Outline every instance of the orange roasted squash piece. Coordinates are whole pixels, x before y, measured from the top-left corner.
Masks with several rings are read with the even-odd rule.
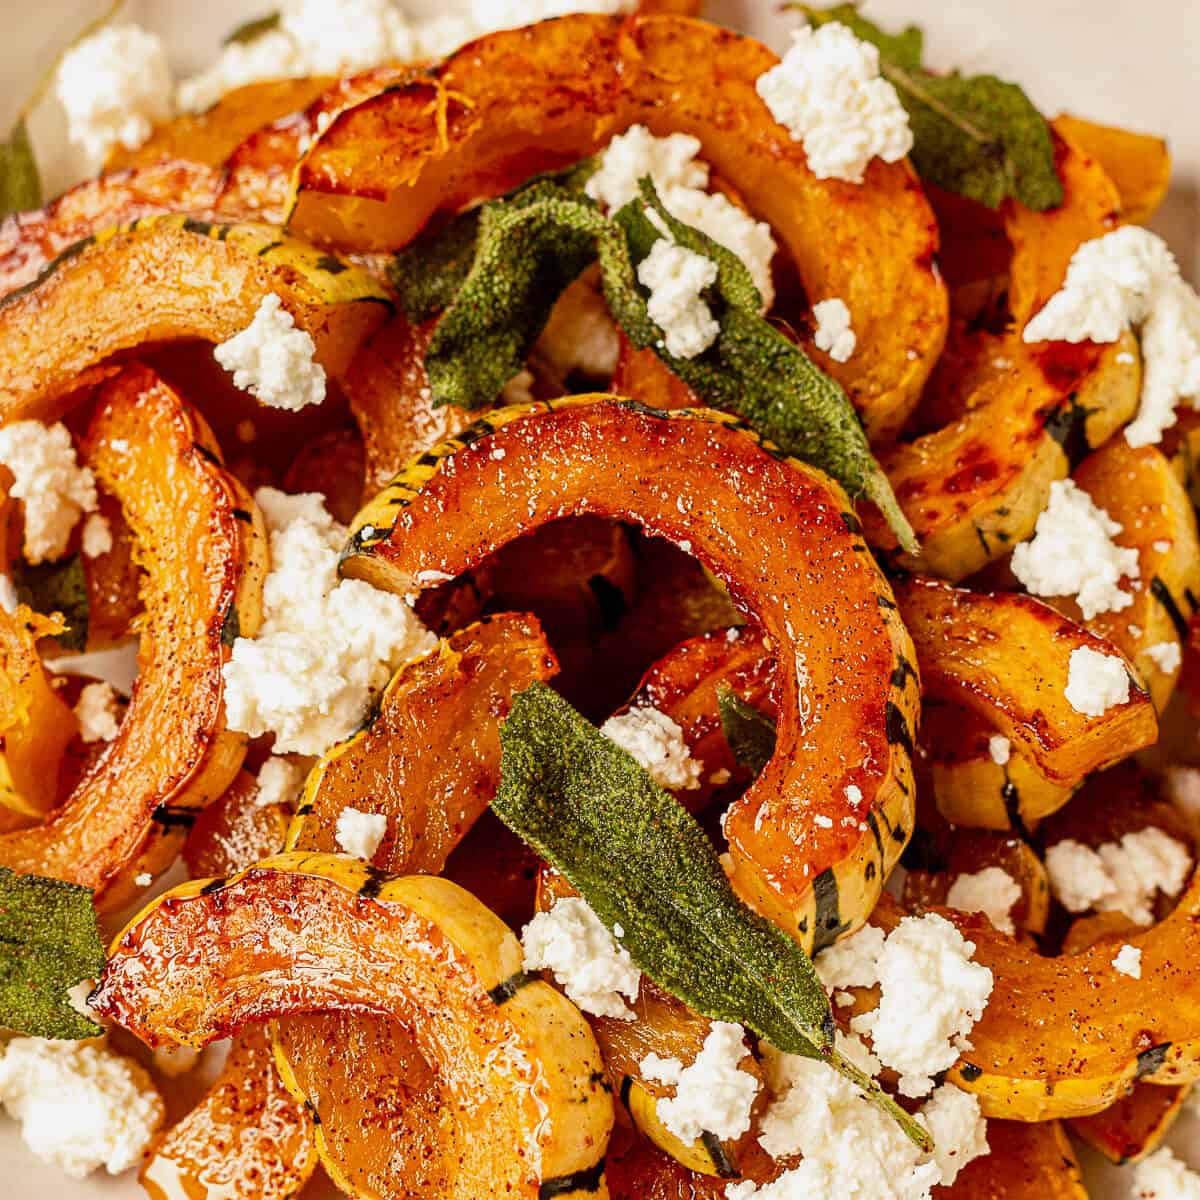
[[[849,308],[860,347],[848,362],[827,365],[854,401],[873,440],[894,438],[913,408],[946,337],[947,296],[935,268],[937,224],[910,166],[872,161],[862,186],[813,176],[801,144],[776,122],[754,87],[758,78],[777,64],[777,56],[753,40],[707,23],[664,15],[628,19],[580,15],[480,38],[428,74],[342,110],[299,164],[291,228],[320,242],[361,250],[396,250],[410,243],[434,216],[501,193],[538,173],[592,155],[624,129],[639,122],[660,136],[679,131],[699,138],[702,155],[721,177],[734,181],[748,210],[771,225],[784,252],[793,261],[810,301],[839,296]]]
[[[602,1083],[603,1064],[592,1033],[577,1009],[553,988],[522,973],[523,949],[512,932],[469,893],[447,880],[431,876],[389,877],[374,868],[339,855],[279,855],[230,880],[188,882],[152,904],[118,938],[93,1000],[98,1009],[153,1045],[168,1040],[198,1047],[264,1018],[337,1008],[396,1020],[412,1031],[421,1053],[435,1067],[458,1115],[455,1170],[443,1195],[449,1200],[474,1200],[491,1194],[530,1200],[540,1197],[605,1198],[604,1157],[613,1121],[612,1098]],[[387,1126],[372,1135],[390,1143]]]
[[[161,870],[173,859],[195,812],[226,789],[240,769],[247,740],[225,727],[221,669],[227,658],[233,629],[251,637],[261,621],[261,589],[266,570],[265,533],[253,502],[238,481],[222,467],[217,448],[202,420],[181,398],[144,367],[131,367],[101,389],[82,453],[102,489],[118,500],[145,569],[140,657],[141,673],[117,736],[63,804],[43,825],[0,836],[0,866],[71,881],[101,891],[101,903],[116,906],[137,873]]]
[[[404,594],[419,589],[421,579],[457,576],[509,541],[563,516],[589,514],[640,523],[648,532],[683,546],[725,583],[735,604],[753,617],[778,649],[779,750],[758,779],[728,811],[724,827],[734,863],[733,883],[746,900],[806,945],[821,947],[866,921],[884,880],[913,831],[911,753],[918,687],[911,643],[896,613],[890,586],[867,553],[845,493],[823,474],[772,449],[733,416],[697,409],[664,414],[608,397],[584,397],[496,411],[462,436],[420,457],[357,516],[343,562],[344,573]]]

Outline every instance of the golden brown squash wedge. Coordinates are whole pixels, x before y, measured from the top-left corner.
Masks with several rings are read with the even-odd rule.
[[[1144,224],[1152,218],[1166,196],[1171,176],[1171,157],[1166,140],[1155,136],[1099,124],[1063,113],[1052,124],[1060,134],[1097,161],[1116,187],[1120,198],[1120,217],[1123,222]]]
[[[101,487],[120,503],[146,569],[140,657],[141,674],[117,736],[63,804],[44,825],[0,837],[0,863],[15,870],[62,878],[100,891],[100,903],[115,907],[137,873],[161,870],[176,854],[181,836],[194,820],[194,811],[222,793],[238,774],[247,740],[224,726],[221,671],[234,630],[251,636],[261,620],[261,589],[266,570],[265,534],[257,510],[240,484],[221,466],[216,447],[201,419],[182,399],[145,368],[131,367],[102,389],[84,444],[84,458]]]
[[[434,1065],[459,1111],[458,1167],[445,1196],[471,1200],[483,1196],[605,1198],[604,1157],[613,1119],[612,1099],[601,1083],[602,1062],[590,1030],[578,1011],[553,988],[522,973],[522,947],[508,928],[465,891],[444,879],[427,876],[392,877],[345,857],[296,853],[276,857],[230,880],[186,883],[149,907],[119,936],[93,999],[98,1009],[153,1045],[166,1040],[198,1047],[262,1018],[339,1008],[399,1020],[412,1030],[422,1054]]]
[[[725,818],[737,889],[749,903],[807,945],[821,947],[864,922],[913,828],[911,754],[918,683],[908,636],[896,614],[890,587],[867,552],[845,494],[824,475],[772,448],[735,417],[698,409],[665,414],[613,398],[591,396],[496,411],[462,435],[421,456],[357,516],[343,562],[345,574],[403,594],[420,589],[422,579],[457,576],[512,539],[568,514],[636,521],[650,533],[682,545],[725,583],[735,604],[753,616],[778,649],[779,752]]]
[[[80,373],[119,352],[148,342],[184,338],[221,342],[250,324],[263,297],[277,293],[299,328],[306,330],[316,343],[316,357],[335,381],[344,374],[359,345],[391,312],[387,295],[371,275],[267,226],[212,224],[181,216],[150,217],[95,235],[64,254],[37,283],[9,295],[0,305],[0,420],[59,416],[63,397]]]
[[[1122,438],[1115,438],[1083,462],[1072,478],[1123,529],[1112,538],[1118,545],[1137,549],[1140,577],[1122,582],[1122,589],[1133,596],[1133,603],[1117,612],[1104,612],[1083,623],[1094,632],[1115,644],[1137,669],[1160,713],[1166,706],[1177,682],[1182,652],[1188,641],[1188,625],[1200,602],[1200,550],[1195,513],[1190,500],[1167,458],[1153,446],[1134,449]],[[1079,620],[1078,608],[1071,599],[1050,598],[1055,607]],[[1170,660],[1156,657],[1175,648],[1178,662],[1169,670]]]
[[[139,1174],[139,1182],[151,1200],[290,1200],[311,1177],[317,1162],[313,1122],[303,1105],[293,1099],[276,1072],[265,1026],[249,1025],[234,1040],[227,1060],[214,1084],[196,1107],[168,1130],[154,1148]]]
[[[933,1194],[940,1200],[1087,1200],[1088,1196],[1074,1150],[1060,1123],[1056,1121],[1029,1124],[1021,1122],[992,1120],[988,1124],[989,1154],[968,1164],[951,1187],[937,1187]]]
[[[629,19],[575,16],[481,38],[423,77],[342,110],[300,162],[291,228],[320,242],[362,250],[395,250],[411,242],[433,216],[503,192],[539,171],[561,166],[594,153],[627,127],[642,122],[658,135],[682,131],[700,139],[703,156],[721,177],[734,181],[750,212],[771,225],[783,250],[794,263],[810,300],[839,296],[849,306],[860,349],[845,364],[828,364],[854,401],[872,439],[888,440],[900,431],[946,338],[947,298],[933,261],[937,246],[937,223],[909,166],[872,161],[863,186],[813,177],[802,146],[776,122],[755,89],[756,80],[779,61],[772,52],[752,40],[707,23],[663,15]]]
[[[1036,599],[1016,593],[974,593],[933,580],[913,578],[898,585],[896,594],[901,616],[913,637],[926,696],[963,705],[1010,741],[1049,780],[1071,790],[1088,774],[1120,760],[1157,740],[1157,721],[1148,694],[1135,684],[1126,704],[1111,708],[1099,719],[1078,713],[1065,698],[1071,652],[1082,646],[1112,655],[1114,647]],[[995,798],[981,800],[978,819],[963,823],[963,812],[955,810],[960,823],[978,824],[997,816]],[[1016,799],[1001,792],[1002,811],[1009,813]],[[1024,810],[1025,820],[1045,817],[1048,811]]]
[[[383,870],[440,873],[450,852],[490,804],[500,781],[500,724],[517,692],[554,674],[556,663],[536,621],[530,616],[502,615],[461,631],[397,673],[381,697],[376,715],[364,730],[326,755],[311,773],[288,837],[288,849],[337,851],[336,820],[345,807],[367,807],[388,816],[388,832],[373,861]],[[349,1193],[368,1197],[435,1193],[454,1172],[455,1111],[409,1033],[392,1022],[337,1012],[278,1021],[275,1035],[281,1069],[293,1093],[319,1115],[318,1149],[329,1174]],[[390,1141],[381,1147],[376,1131],[387,1113]]]
[[[92,651],[114,647],[128,641],[135,633],[134,625],[142,607],[143,570],[137,560],[135,538],[113,497],[100,493],[98,511],[108,524],[112,544],[109,549],[95,557],[81,556],[87,592],[87,650]]]
[[[348,429],[334,431],[320,435],[304,446],[288,468],[283,480],[283,490],[293,494],[315,492],[321,495],[329,512],[341,523],[349,523],[361,504],[365,468],[363,442],[356,432]]]
[[[67,747],[78,730],[78,723],[72,710],[55,689],[43,665],[37,644],[41,638],[58,634],[64,629],[61,619],[43,617],[22,604],[13,614],[0,609],[0,806],[31,821],[45,818],[58,802],[60,770]]]
[[[243,770],[223,795],[200,813],[188,834],[181,854],[191,877],[198,878],[229,875],[282,850],[292,815],[291,808],[282,804],[265,804],[260,801],[257,779]]]

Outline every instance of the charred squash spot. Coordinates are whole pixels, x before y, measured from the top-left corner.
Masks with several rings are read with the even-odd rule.
[[[730,1158],[720,1138],[715,1134],[709,1131],[703,1131],[700,1136],[700,1140],[711,1158],[718,1177],[728,1179],[737,1177],[739,1173],[736,1167]]]
[[[603,1157],[594,1167],[544,1181],[539,1185],[538,1200],[550,1200],[577,1192],[588,1193],[595,1193],[600,1190],[604,1176],[605,1161]]]
[[[1155,1046],[1138,1054],[1135,1077],[1140,1079],[1155,1075],[1163,1067],[1167,1054],[1171,1048],[1171,1043],[1167,1042]]]
[[[514,974],[488,990],[488,995],[494,1004],[501,1006],[534,981],[536,977],[523,971]]]
[[[1173,595],[1160,577],[1156,576],[1151,580],[1150,587],[1151,593],[1167,614],[1182,642],[1186,645],[1188,640],[1189,632],[1189,625]]]

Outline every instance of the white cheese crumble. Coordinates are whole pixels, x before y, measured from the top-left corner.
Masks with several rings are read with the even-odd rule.
[[[1138,579],[1139,565],[1137,549],[1117,546],[1112,539],[1123,530],[1118,524],[1069,478],[1052,482],[1048,504],[1037,520],[1034,536],[1014,549],[1011,562],[1013,572],[1028,592],[1036,596],[1075,596],[1085,621],[1101,613],[1121,611],[1133,603],[1133,596],[1119,586],[1122,578]]]
[[[1146,647],[1146,654],[1160,671],[1166,674],[1172,674],[1180,668],[1182,661],[1182,651],[1179,643],[1175,641],[1165,641]]]
[[[657,1112],[665,1127],[685,1144],[690,1144],[706,1132],[726,1141],[739,1138],[750,1128],[752,1107],[759,1091],[758,1077],[738,1068],[749,1055],[741,1026],[715,1020],[697,1057],[687,1068],[676,1058],[665,1059],[653,1053],[642,1059],[640,1069],[647,1079],[675,1087],[675,1096],[657,1100]]]
[[[978,872],[959,875],[951,885],[945,902],[948,906],[962,911],[983,913],[997,930],[1011,936],[1016,932],[1011,911],[1022,895],[1020,886],[1005,870],[991,865]]]
[[[903,159],[912,148],[913,138],[907,115],[892,84],[880,76],[878,48],[858,39],[847,26],[833,21],[815,30],[811,26],[798,30],[784,60],[759,78],[756,89],[776,120],[788,129],[793,139],[803,143],[810,169],[817,178],[836,178],[860,184],[871,159],[878,157],[889,163]]]
[[[813,306],[812,313],[816,322],[814,341],[817,348],[827,353],[835,362],[847,362],[857,346],[857,338],[851,324],[851,314],[845,302],[837,298],[822,301]]]
[[[338,815],[335,827],[336,841],[342,852],[369,862],[374,857],[387,832],[387,818],[385,814],[362,811],[353,807],[346,807]]]
[[[702,144],[692,135],[677,133],[662,138],[654,136],[645,126],[636,125],[613,139],[601,155],[598,168],[585,185],[588,196],[613,212],[639,196],[639,181],[649,176],[665,208],[676,219],[700,231],[735,254],[747,267],[761,296],[765,312],[775,300],[771,266],[776,247],[770,227],[747,214],[724,195],[708,192],[710,165],[697,158]]]
[[[148,872],[143,872],[136,875],[134,881],[136,886],[142,888],[147,888],[154,882],[154,878],[152,874]]]
[[[638,280],[649,292],[647,304],[648,315],[662,331],[667,352],[677,358],[695,358],[711,346],[719,336],[720,328],[703,296],[704,291],[717,281],[718,270],[715,262],[664,237],[655,242],[646,258],[638,265]]]
[[[586,1014],[631,1020],[635,1017],[625,1000],[636,1000],[642,975],[626,952],[582,898],[561,898],[546,912],[538,913],[523,930],[524,970],[549,970],[570,999]]]
[[[536,345],[534,352],[544,357],[559,374],[565,378],[576,371],[590,378],[609,378],[616,372],[620,349],[619,334],[602,295],[587,280],[576,280],[564,292],[552,311],[551,316]]]
[[[307,775],[307,766],[279,755],[273,755],[262,764],[257,776],[257,789],[256,804],[261,807],[269,807],[278,805],[291,806],[299,795]]]
[[[8,613],[15,613],[19,605],[19,599],[14,582],[8,574],[0,574],[0,609]]]
[[[269,293],[261,302],[250,325],[226,341],[214,346],[214,355],[218,363],[231,374],[235,387],[249,392],[268,406],[288,411],[298,411],[308,406],[322,404],[326,393],[326,375],[323,367],[315,361],[315,343],[307,331],[296,328],[292,315],[282,307],[281,297]]]
[[[814,960],[815,969],[827,991],[831,994],[845,989],[872,987],[878,980],[878,964],[886,938],[884,932],[875,926],[867,925],[849,937],[843,939],[819,953]]]
[[[88,516],[84,523],[81,533],[81,550],[85,557],[95,559],[107,553],[113,548],[113,540],[111,528],[106,518],[97,512]]]
[[[1115,342],[1129,325],[1139,330],[1144,367],[1139,412],[1124,433],[1129,444],[1136,447],[1159,442],[1164,431],[1176,423],[1175,409],[1181,401],[1200,398],[1200,298],[1182,278],[1177,261],[1161,237],[1143,228],[1127,226],[1082,244],[1073,254],[1063,286],[1025,326],[1023,341]]]
[[[900,1073],[898,1088],[902,1095],[919,1098],[933,1090],[933,1075],[950,1068],[963,1050],[971,1048],[966,1036],[981,1016],[994,985],[991,970],[970,960],[975,948],[948,920],[932,912],[921,917],[904,917],[886,939],[877,962],[880,1002],[876,1009],[852,1018],[851,1027],[856,1033],[871,1035],[873,1050],[882,1063]]]
[[[1117,972],[1136,979],[1141,979],[1142,949],[1128,944],[1123,944],[1111,964]]]
[[[691,790],[700,786],[702,764],[693,757],[679,725],[664,713],[650,706],[636,706],[607,720],[599,731],[631,755],[660,787],[670,790]]]
[[[82,1178],[102,1167],[115,1176],[138,1164],[164,1119],[164,1105],[144,1068],[112,1050],[100,1038],[78,1042],[21,1037],[11,1040],[0,1052],[0,1103],[20,1125],[23,1139],[37,1157],[55,1165],[72,1178]]]
[[[1119,842],[1104,843],[1095,850],[1071,838],[1054,843],[1046,852],[1045,863],[1053,893],[1069,912],[1078,913],[1091,909],[1122,912],[1138,925],[1147,926],[1154,922],[1152,901],[1160,890],[1167,897],[1177,896],[1187,882],[1192,866],[1192,857],[1187,847],[1158,828],[1151,826],[1123,836]]]
[[[996,734],[989,737],[989,754],[993,762],[1001,766],[1007,765],[1011,758],[1011,741],[1003,735]]]
[[[94,477],[89,467],[79,467],[69,431],[61,423],[49,426],[35,420],[22,420],[0,428],[0,464],[9,469],[15,479],[9,493],[22,502],[24,518],[24,557],[33,564],[60,558],[65,554],[72,532],[83,514],[95,511],[98,501]]]
[[[1169,1149],[1163,1147],[1133,1166],[1135,1200],[1200,1200],[1200,1174],[1192,1170]]]
[[[230,728],[256,736],[274,733],[276,752],[316,755],[353,733],[368,710],[371,700],[401,664],[432,649],[437,640],[423,627],[404,598],[377,590],[363,581],[338,579],[338,556],[348,532],[329,515],[319,494],[291,495],[265,487],[254,495],[269,529],[271,566],[263,590],[264,620],[255,639],[238,638],[223,669],[225,700]]]
[[[1072,651],[1069,661],[1068,680],[1064,694],[1071,706],[1082,715],[1100,717],[1111,708],[1127,703],[1130,697],[1130,680],[1124,661],[1117,656],[1105,654],[1089,647],[1078,647]]]
[[[153,1065],[157,1071],[169,1078],[178,1078],[193,1070],[199,1061],[201,1052],[193,1047],[181,1045],[164,1045],[155,1048],[153,1052]]]
[[[872,1105],[852,1083],[818,1060],[782,1054],[763,1043],[764,1060],[772,1101],[763,1118],[759,1142],[772,1157],[804,1156],[799,1165],[762,1187],[748,1181],[728,1186],[727,1200],[813,1200],[817,1197],[928,1200],[935,1185],[952,1183],[962,1168],[987,1151],[986,1126],[977,1098],[947,1084],[939,1087],[917,1116],[935,1137],[935,1155],[924,1156],[891,1119]],[[879,1069],[856,1040],[838,1033],[838,1049],[869,1074]]]
[[[172,80],[162,39],[134,24],[105,26],[64,53],[55,80],[56,93],[67,115],[69,140],[83,149],[93,168],[99,168],[116,145],[135,150],[149,137],[156,122],[164,121],[172,115]]]
[[[109,683],[101,681],[88,684],[81,689],[74,712],[79,724],[80,737],[86,743],[111,740],[116,737],[119,727],[116,692]]]
[[[1192,767],[1172,766],[1167,768],[1163,778],[1163,790],[1168,800],[1194,824],[1200,826],[1200,769]]]

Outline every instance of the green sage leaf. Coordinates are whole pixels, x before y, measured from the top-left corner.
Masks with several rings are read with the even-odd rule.
[[[80,982],[98,977],[106,960],[98,933],[91,890],[58,880],[16,873],[0,867],[0,1026],[25,1035],[48,1038],[79,1039],[103,1034],[103,1028],[72,1008],[67,990]]]
[[[228,46],[234,44],[248,44],[268,33],[281,28],[282,15],[279,10],[256,18],[248,20],[235,28],[223,39],[222,46]]]
[[[0,146],[0,218],[16,213],[36,209],[42,204],[43,196],[40,176],[24,116],[17,119],[8,137]]]
[[[607,739],[549,687],[536,683],[517,697],[501,732],[502,762],[500,787],[492,805],[501,819],[569,880],[610,930],[621,927],[621,941],[643,973],[702,1014],[743,1025],[786,1052],[821,1059],[852,1079],[917,1142],[928,1149],[929,1135],[873,1083],[834,1050],[834,1026],[828,1000],[809,958],[790,937],[746,907],[733,892],[713,848],[697,821],[652,779],[628,753]]]
[[[774,753],[776,742],[776,723],[739,696],[727,685],[721,684],[717,690],[718,707],[723,735],[736,761],[754,777],[758,776]]]
[[[86,576],[81,555],[76,554],[62,561],[34,565],[18,562],[12,566],[12,577],[18,600],[36,612],[47,615],[61,613],[67,628],[55,640],[62,651],[81,652],[86,648],[89,619],[89,605]]]
[[[1053,140],[1049,125],[1019,86],[990,75],[937,74],[922,68],[923,36],[915,26],[891,36],[860,14],[853,3],[822,9],[796,4],[815,26],[835,21],[847,25],[855,35],[879,48],[881,73],[895,88],[909,116],[914,138],[912,161],[921,178],[994,208],[1010,195],[1038,212],[1061,204],[1064,195],[1056,167]]]

